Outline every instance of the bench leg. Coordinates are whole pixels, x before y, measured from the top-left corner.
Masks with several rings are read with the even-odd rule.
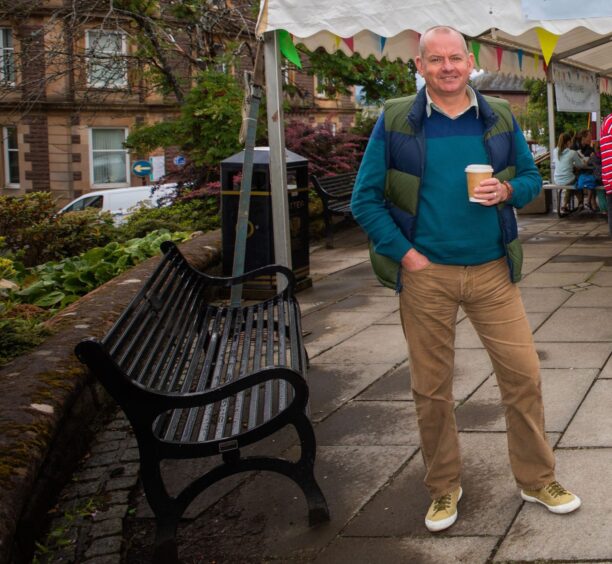
[[[330,517],[329,510],[326,500],[314,476],[314,466],[316,454],[316,440],[311,422],[305,414],[300,414],[299,418],[293,422],[301,442],[301,457],[297,464],[293,478],[302,490],[306,498],[309,510],[309,524],[312,526],[324,522],[329,521]]]
[[[162,520],[164,519],[157,519],[156,529],[155,546],[152,560],[153,564],[179,564],[178,550],[176,541],[177,521],[174,519]]]
[[[332,214],[328,212],[324,212],[325,235],[326,239],[326,248],[334,248],[333,238],[332,221]]]

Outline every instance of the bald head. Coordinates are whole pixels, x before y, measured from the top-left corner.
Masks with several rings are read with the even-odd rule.
[[[427,43],[432,36],[437,35],[453,35],[460,39],[465,54],[469,53],[465,40],[462,34],[453,28],[448,26],[434,26],[425,31],[421,36],[419,42],[419,57],[424,57],[427,45]]]

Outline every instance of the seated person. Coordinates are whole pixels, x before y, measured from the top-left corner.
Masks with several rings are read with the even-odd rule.
[[[559,137],[556,149],[557,160],[554,175],[554,183],[560,185],[574,185],[576,182],[575,168],[580,169],[586,167],[585,162],[580,156],[577,151],[570,148],[572,141],[570,134],[566,133],[562,133]],[[561,210],[561,215],[567,215],[569,212],[569,201],[571,194],[570,190],[565,190],[563,194],[563,200]],[[583,195],[582,190],[577,190],[578,198],[578,209],[582,209],[583,205]]]

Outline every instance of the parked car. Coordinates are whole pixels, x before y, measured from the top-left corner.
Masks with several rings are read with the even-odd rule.
[[[95,208],[111,213],[116,224],[122,223],[128,215],[141,206],[155,207],[164,204],[164,199],[172,195],[176,184],[165,184],[157,186],[145,186],[102,190],[90,192],[77,198],[62,208],[59,213],[73,212],[91,208]]]

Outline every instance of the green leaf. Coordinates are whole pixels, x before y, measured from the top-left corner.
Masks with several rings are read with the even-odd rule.
[[[51,307],[60,303],[65,297],[64,292],[59,291],[55,291],[47,294],[36,300],[33,304],[42,307]]]

